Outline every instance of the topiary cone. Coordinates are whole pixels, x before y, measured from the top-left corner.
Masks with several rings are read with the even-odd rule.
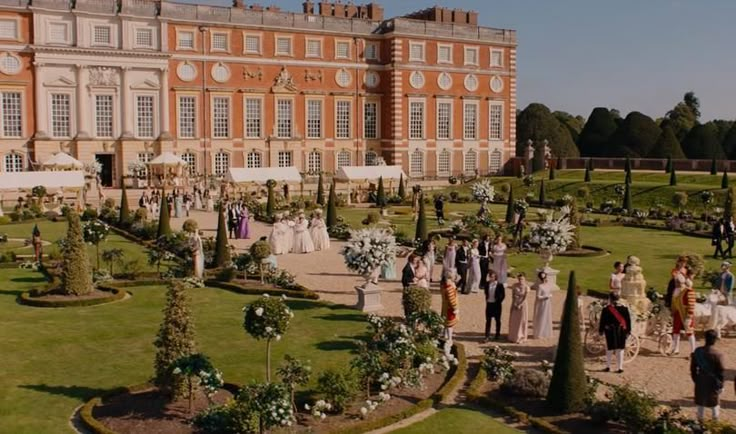
[[[158,225],[157,238],[170,235],[172,233],[170,225],[170,217],[168,205],[166,197],[165,189],[162,189],[162,193],[161,200]]]
[[[623,204],[623,208],[629,212],[629,214],[632,210],[631,184],[627,183],[626,185],[625,183],[625,190]]]
[[[122,194],[120,207],[119,222],[117,222],[121,225],[123,225],[130,221],[130,211],[128,201],[127,192],[124,179],[121,181],[122,187]]]
[[[428,237],[427,223],[426,220],[423,193],[419,197],[419,207],[417,219],[416,229],[415,236],[415,240],[425,241]]]
[[[275,208],[274,188],[271,184],[271,182],[267,182],[267,193],[266,214],[269,217],[273,217]]]
[[[584,366],[579,317],[575,272],[571,271],[569,278],[567,292],[564,307],[559,338],[553,372],[547,396],[547,403],[560,413],[567,413],[578,412],[584,409],[587,387],[587,381]]]
[[[544,205],[546,201],[546,195],[544,183],[544,180],[541,180],[540,182],[539,199],[539,203],[540,205]]]
[[[403,172],[400,176],[398,191],[397,195],[402,199],[402,202],[406,197],[406,195],[404,182],[403,177]]]
[[[511,224],[513,223],[514,213],[514,204],[513,191],[513,187],[511,187],[509,191],[505,220],[507,224]]]
[[[669,173],[673,170],[673,166],[672,157],[670,156],[668,156],[667,161],[665,167],[665,173]]]
[[[736,187],[729,187],[727,191],[726,196],[724,207],[724,217],[728,223],[732,217],[736,217],[736,209],[734,209],[736,206]]]
[[[329,194],[327,207],[326,220],[326,224],[328,228],[334,228],[337,224],[337,215],[336,202],[337,200],[335,190],[335,184],[334,179],[331,184]]]
[[[80,217],[75,211],[70,210],[67,216],[68,226],[66,238],[66,248],[64,255],[62,277],[62,291],[68,295],[84,295],[90,293],[94,288],[87,249],[83,236]]]
[[[549,175],[549,180],[555,180],[556,175],[555,172],[555,167],[551,165],[550,164]]]
[[[324,207],[325,203],[324,192],[323,180],[323,176],[321,172],[320,172],[318,180],[317,197],[317,202],[320,206]]]
[[[220,201],[218,213],[218,223],[216,241],[216,246],[214,262],[216,267],[221,267],[230,261],[230,252],[228,244],[227,232],[224,208],[224,203]]]
[[[385,193],[384,185],[382,176],[379,177],[379,178],[377,190],[376,201],[376,205],[381,208],[385,207],[387,203],[387,201]]]
[[[717,162],[715,157],[713,157],[711,162],[710,173],[712,175],[716,175],[717,173]]]
[[[721,185],[721,188],[725,189],[729,187],[729,179],[727,169],[724,169]]]
[[[676,171],[674,167],[672,167],[670,173],[670,178],[669,185],[672,186],[676,186],[677,184],[677,182]]]
[[[588,183],[591,182],[591,178],[590,167],[588,166],[586,166],[584,180],[584,182]]]

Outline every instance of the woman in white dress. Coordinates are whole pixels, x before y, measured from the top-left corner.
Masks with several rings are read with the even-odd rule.
[[[322,217],[322,209],[316,209],[311,222],[310,232],[314,246],[315,251],[328,250],[330,247],[330,240],[326,225]]]
[[[609,279],[609,289],[614,293],[620,294],[622,285],[622,280],[625,275],[623,269],[624,271],[624,265],[619,261],[614,262],[614,271],[611,275]]]
[[[451,238],[448,243],[447,248],[446,246],[445,253],[443,259],[443,275],[451,269],[455,269],[456,252],[457,248],[456,241],[454,238]]]
[[[534,334],[534,338],[547,338],[552,336],[553,327],[552,324],[552,294],[550,285],[548,283],[546,273],[541,272],[537,275],[539,280],[536,286],[536,300],[534,310],[533,326]]]
[[[282,217],[279,213],[276,218],[272,227],[272,230],[269,236],[269,244],[273,255],[280,255],[286,253],[284,240],[285,234],[285,229],[284,224],[282,220]]]
[[[214,210],[214,199],[209,190],[205,190],[206,202],[206,211],[211,212],[215,211]]]
[[[288,253],[293,252],[294,236],[294,232],[295,222],[286,216],[283,216],[282,220],[284,235],[282,239],[283,245],[283,252]]]
[[[429,283],[432,283],[433,269],[436,259],[436,244],[433,238],[425,242],[423,261],[427,270]]]
[[[310,253],[314,251],[314,245],[308,229],[308,220],[305,218],[304,213],[301,213],[298,218],[294,227],[293,253]]]
[[[423,288],[429,290],[429,278],[428,269],[425,264],[424,258],[421,258],[417,263],[416,267],[414,271],[414,282],[413,286]]]
[[[497,236],[491,249],[493,262],[491,267],[496,273],[499,283],[505,284],[507,279],[508,267],[506,251],[507,251],[507,246],[503,240],[503,236]]]
[[[468,285],[469,283],[470,292],[475,293],[479,292],[481,281],[480,256],[478,248],[479,244],[478,240],[473,240],[469,252]]]

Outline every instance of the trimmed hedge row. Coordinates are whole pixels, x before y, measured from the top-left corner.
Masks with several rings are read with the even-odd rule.
[[[602,248],[587,245],[583,245],[581,248],[589,251],[577,252],[574,251],[558,253],[557,256],[564,257],[574,257],[578,258],[593,257],[599,257],[604,256],[609,254],[610,252]]]
[[[235,283],[223,282],[212,279],[205,280],[205,286],[218,288],[245,295],[259,295],[266,294],[276,296],[284,295],[291,298],[315,300],[319,300],[319,295],[311,290],[306,289],[303,291],[288,290],[276,288],[255,287],[251,288],[236,284]]]
[[[102,298],[67,300],[42,300],[31,296],[30,292],[24,292],[18,297],[18,301],[20,304],[34,307],[57,308],[72,307],[79,307],[99,305],[121,300],[128,294],[126,291],[120,289],[109,287],[104,287],[100,286],[98,289],[112,294],[111,296]]]

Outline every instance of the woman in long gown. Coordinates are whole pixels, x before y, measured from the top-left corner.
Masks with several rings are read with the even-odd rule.
[[[314,251],[314,245],[308,230],[308,222],[303,213],[299,215],[294,227],[293,247],[292,251],[295,253],[309,253]]]
[[[481,281],[480,256],[478,248],[479,243],[478,240],[473,240],[469,252],[469,264],[468,277],[469,291],[473,293],[479,292]]]
[[[330,240],[326,225],[322,217],[322,211],[317,208],[311,222],[310,232],[314,246],[315,251],[328,250],[330,247]]]
[[[240,211],[240,219],[238,225],[236,236],[237,239],[249,239],[249,211],[247,207],[243,205]]]
[[[493,262],[491,267],[496,273],[499,283],[504,284],[507,279],[508,267],[506,251],[507,251],[507,246],[503,240],[503,236],[497,236],[491,249]]]
[[[552,336],[552,294],[550,286],[548,283],[546,273],[540,272],[538,276],[539,281],[536,290],[537,291],[534,312],[534,338],[547,338]]]
[[[456,253],[457,247],[455,239],[451,238],[448,243],[447,248],[446,246],[445,253],[443,259],[443,275],[448,271],[455,268],[455,263]]]
[[[436,259],[436,244],[433,238],[425,242],[423,260],[424,264],[427,269],[428,273],[428,278],[430,284],[432,280],[434,266]]]
[[[212,196],[209,191],[210,190],[205,190],[206,202],[206,211],[211,212],[215,211],[214,210],[214,200]]]
[[[194,277],[201,279],[203,277],[204,269],[204,254],[202,242],[201,237],[199,231],[195,231],[190,239],[194,269]]]
[[[390,256],[385,264],[381,268],[381,272],[380,277],[385,280],[393,280],[397,278],[396,269],[395,258],[394,256]]]
[[[293,252],[294,235],[294,231],[295,223],[291,218],[285,216],[281,219],[284,226],[284,235],[282,240],[284,244],[283,249],[284,253],[288,253]]]
[[[174,193],[174,217],[179,219],[182,215],[182,207],[183,203],[182,196],[178,191]]]
[[[285,244],[284,240],[285,236],[285,226],[281,215],[277,215],[273,225],[272,230],[269,236],[269,245],[270,245],[272,254],[279,255],[289,252],[285,250]]]
[[[429,282],[428,269],[425,264],[423,257],[418,263],[414,271],[414,275],[415,281],[414,286],[420,287],[425,289],[429,289]]]
[[[202,203],[201,194],[200,190],[196,187],[195,186],[194,195],[194,209],[197,210],[201,210],[202,208]]]
[[[511,306],[509,321],[509,331],[508,338],[510,342],[519,344],[525,342],[527,338],[528,323],[527,302],[527,297],[530,289],[523,272],[517,275],[517,282],[511,286],[512,305]]]

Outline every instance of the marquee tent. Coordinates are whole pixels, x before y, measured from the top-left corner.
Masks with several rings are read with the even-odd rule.
[[[69,189],[81,189],[85,186],[84,171],[64,171],[62,172],[0,172],[0,190],[29,190],[38,185],[42,185],[48,189],[56,189],[60,188]]]
[[[381,177],[390,186],[394,181],[398,182],[403,176],[405,182],[409,179],[404,173],[401,166],[344,166],[339,169],[334,180],[341,182],[347,182],[348,193],[347,196],[348,204],[352,203],[351,192],[352,183],[356,183],[361,184],[367,182],[377,181]]]
[[[170,152],[164,152],[147,163],[147,164],[151,166],[185,166],[188,164],[179,157],[174,154]]]
[[[302,182],[302,177],[297,168],[293,166],[289,167],[276,167],[254,168],[230,168],[225,178],[225,181],[236,184],[265,184],[268,180],[272,179],[277,182],[286,183],[298,183]]]
[[[42,164],[42,167],[46,169],[56,170],[75,169],[83,169],[83,163],[64,152],[59,152],[49,159]]]

